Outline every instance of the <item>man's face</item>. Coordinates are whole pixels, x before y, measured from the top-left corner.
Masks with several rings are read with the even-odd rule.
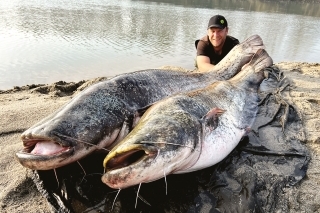
[[[216,47],[222,47],[224,43],[228,32],[228,28],[226,27],[223,29],[213,27],[208,29],[208,33],[209,39],[213,46]]]

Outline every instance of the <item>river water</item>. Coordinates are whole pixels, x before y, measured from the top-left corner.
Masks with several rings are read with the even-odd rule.
[[[254,34],[259,34],[263,39],[267,50],[273,59],[275,63],[285,61],[320,62],[320,3],[300,3],[287,1],[229,0],[209,0],[203,1],[181,0],[172,1],[166,0],[147,0],[143,1],[127,0],[54,0],[47,1],[29,0],[1,0],[0,5],[0,90],[28,84],[51,83],[61,80],[68,81],[77,81],[102,76],[112,76],[123,73],[144,69],[157,68],[164,65],[179,66],[193,70],[195,53],[194,41],[206,34],[206,28],[209,18],[217,13],[223,15],[227,18],[229,25],[229,34],[237,38],[241,41]]]

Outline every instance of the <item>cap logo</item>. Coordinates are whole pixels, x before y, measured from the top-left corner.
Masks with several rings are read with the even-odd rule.
[[[224,20],[220,20],[220,22],[223,26],[224,23]]]

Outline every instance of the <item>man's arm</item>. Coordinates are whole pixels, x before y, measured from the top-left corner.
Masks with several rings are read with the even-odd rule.
[[[208,71],[214,68],[214,65],[210,63],[210,58],[206,56],[200,55],[199,54],[196,58],[196,62],[197,64],[198,70],[202,72],[207,71]]]

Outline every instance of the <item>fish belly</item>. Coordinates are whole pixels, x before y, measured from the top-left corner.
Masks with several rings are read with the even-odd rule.
[[[237,146],[241,139],[245,134],[245,130],[238,128],[234,126],[229,128],[221,126],[214,130],[210,134],[205,134],[203,138],[202,143],[201,153],[196,163],[191,167],[186,170],[180,173],[189,172],[200,170],[209,167],[218,163],[221,161],[231,153],[233,149]]]

